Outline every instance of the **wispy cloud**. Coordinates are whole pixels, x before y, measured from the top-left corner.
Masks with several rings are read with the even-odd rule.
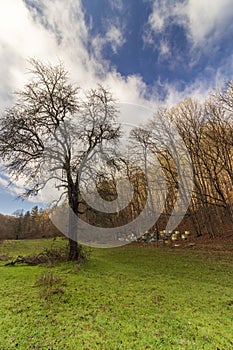
[[[198,95],[202,96],[198,91],[202,91],[204,97],[212,89],[221,84],[233,74],[232,49],[232,44],[230,44],[230,32],[233,36],[233,11],[232,0],[185,0],[145,0],[151,7],[151,11],[148,18],[143,35],[144,44],[153,48],[157,54],[156,58],[158,63],[165,64],[171,73],[183,66],[184,77],[192,77],[189,84],[186,80],[182,89],[174,82],[168,84],[165,80],[163,83],[163,90],[169,89],[167,95],[169,101],[175,100],[179,95],[181,98],[192,91]],[[178,85],[183,85],[181,80]],[[179,35],[175,36],[178,30]],[[225,54],[220,53],[224,50]]]
[[[152,10],[148,18],[147,35],[144,35],[144,40],[151,42],[152,36],[166,31],[167,27],[171,24],[176,24],[182,26],[185,30],[188,38],[195,47],[203,46],[213,44],[226,29],[232,26],[233,11],[232,0],[190,0],[184,1],[178,0],[174,1],[168,0],[154,0],[152,4]]]
[[[123,0],[108,0],[109,4],[110,4],[112,9],[115,10],[121,11],[123,9],[124,3],[123,5]]]
[[[190,38],[195,46],[202,46],[207,44],[205,43],[214,43],[225,30],[229,29],[229,25],[232,26],[233,11],[232,0],[214,0],[216,1],[208,0],[205,1],[201,0],[189,0],[177,8],[177,15],[181,18],[180,22],[186,27],[189,33]]]
[[[165,57],[170,55],[170,49],[169,44],[167,40],[161,40],[160,45],[160,54],[161,56],[165,56]]]
[[[98,61],[104,60],[103,58],[102,51],[108,46],[109,46],[114,54],[116,54],[119,48],[123,45],[125,41],[123,33],[121,29],[115,25],[110,25],[107,29],[105,34],[103,35],[98,35],[92,39],[91,46],[95,56]]]
[[[7,193],[14,197],[20,197],[23,195],[24,191],[25,180],[21,179],[17,181],[14,180],[9,177],[1,175],[0,176],[0,185],[4,188]],[[29,201],[33,203],[33,202],[37,202],[39,201],[32,197],[28,199],[30,200]]]

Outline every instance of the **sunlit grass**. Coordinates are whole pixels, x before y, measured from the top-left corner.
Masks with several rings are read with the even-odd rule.
[[[178,251],[167,248],[159,248],[141,247],[137,244],[113,249],[94,249],[88,263],[81,267],[75,263],[63,263],[50,268],[43,266],[30,267],[26,266],[5,267],[2,261],[0,265],[0,291],[1,297],[0,316],[0,349],[45,349],[92,349],[196,349],[225,350],[233,348],[233,280],[232,275],[233,259],[231,255],[219,254],[205,254],[191,250],[182,250]],[[0,249],[0,255],[4,253],[13,257],[42,250],[52,244],[65,245],[65,241],[59,239],[55,241],[50,240],[6,242]],[[44,282],[49,279],[56,282],[50,284]]]

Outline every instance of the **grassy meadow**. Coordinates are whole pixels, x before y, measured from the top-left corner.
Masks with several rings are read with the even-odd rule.
[[[0,315],[0,350],[18,349],[25,350],[31,349],[58,350],[68,349],[72,350],[149,349],[194,349],[225,350],[233,348],[233,254],[215,250],[181,249],[145,246],[135,244],[113,249],[92,249],[88,262],[82,266],[73,262],[65,262],[50,266],[29,266],[23,265],[5,266],[6,259],[39,252],[46,248],[63,246],[68,243],[60,238],[55,240],[6,241],[0,245]]]

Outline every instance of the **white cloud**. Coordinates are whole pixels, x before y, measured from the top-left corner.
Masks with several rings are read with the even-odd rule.
[[[149,17],[149,18],[148,22],[154,32],[160,32],[163,30],[165,23],[165,21],[168,17],[160,8],[159,12],[155,6],[154,6],[152,14]]]
[[[186,31],[187,36],[195,47],[200,46],[205,46],[208,39],[208,45],[213,42],[227,29],[229,25],[232,25],[233,11],[232,0],[188,0],[184,2],[167,0],[154,0],[152,7],[152,11],[148,19],[148,24],[150,29],[147,36],[143,36],[146,43],[148,38],[150,43],[151,39],[150,32],[156,34],[164,32],[166,29],[168,24],[175,23],[184,27]]]
[[[160,102],[158,95],[159,85],[154,89],[154,93],[146,99],[147,87],[142,78],[137,75],[123,77],[102,58],[102,50],[105,45],[110,45],[114,53],[124,44],[124,28],[116,21],[106,23],[106,32],[101,36],[91,37],[89,28],[85,21],[81,0],[25,0],[9,0],[0,2],[0,70],[1,76],[0,99],[0,106],[3,107],[9,100],[12,92],[26,80],[25,70],[27,65],[26,58],[33,57],[56,62],[60,59],[64,62],[66,67],[71,74],[72,79],[85,88],[93,87],[96,83],[101,83],[109,87],[118,100],[131,103],[156,105]],[[228,21],[233,10],[229,4],[231,0],[218,0],[212,1],[188,0],[183,4],[169,0],[156,0],[153,5],[153,10],[149,18],[151,30],[156,31],[163,31],[171,19],[183,24],[194,42],[200,42],[212,29],[215,22],[219,32]],[[161,59],[171,55],[169,42],[164,39],[157,43]],[[171,100],[176,100],[175,96],[180,96],[181,92],[175,92],[175,86],[168,87],[168,94]],[[189,91],[199,91],[201,87],[197,87],[197,82],[190,85]],[[122,10],[122,1],[115,2],[108,0]],[[223,72],[215,74],[223,76]],[[188,92],[188,87],[184,92]]]
[[[123,45],[125,41],[122,33],[120,29],[115,26],[111,26],[106,34],[106,39],[109,43],[110,42],[113,52],[116,53],[118,48],[122,46]]]
[[[166,92],[166,98],[163,104],[169,107],[173,106],[185,99],[189,97],[197,99],[202,102],[209,96],[214,93],[214,91],[222,89],[225,83],[233,73],[233,55],[226,58],[224,64],[216,70],[212,69],[214,68],[206,67],[204,74],[209,74],[210,78],[208,79],[203,79],[202,76],[197,76],[195,80],[191,83],[186,85],[184,89],[180,90],[178,86],[174,82],[173,84],[163,83],[162,87]]]
[[[1,76],[0,99],[0,105],[4,106],[10,101],[10,93],[15,89],[22,86],[22,82],[25,80],[26,58],[31,57],[36,57],[41,58],[51,56],[53,55],[55,46],[51,33],[49,33],[39,24],[34,22],[23,1],[17,0],[9,0],[7,1],[1,1],[0,6],[0,72]]]
[[[154,0],[152,6],[152,11],[149,16],[148,21],[149,26],[153,33],[159,33],[163,32],[166,28],[168,24],[168,22],[172,17],[176,15],[177,11],[177,5],[174,1],[168,0]]]
[[[166,106],[171,107],[175,105],[181,101],[189,97],[198,99],[200,101],[204,101],[205,99],[213,90],[212,86],[205,82],[200,80],[201,79],[196,79],[193,83],[187,86],[184,90],[180,91],[178,89],[176,85],[174,84],[165,84],[165,86],[164,87],[167,93],[166,100],[165,102]]]
[[[33,55],[42,57],[46,53],[48,55],[52,55],[54,49],[54,45],[52,45],[52,39],[49,33],[47,33],[45,29],[37,23],[34,22],[30,14],[23,1],[15,0],[10,0],[1,2],[0,9],[0,37],[1,49],[15,50],[15,52],[22,53],[25,55]]]
[[[20,197],[23,195],[24,192],[25,178],[23,183],[23,179],[16,181],[15,180],[11,178],[6,176],[4,178],[1,174],[0,176],[0,186],[6,189],[5,190],[5,191],[12,196],[15,197],[15,196]],[[33,203],[35,203],[39,201],[34,197],[32,197],[28,200]]]
[[[42,0],[38,2],[42,12],[42,16],[40,12],[36,14],[35,18],[36,22],[40,22],[46,30],[47,34],[53,36],[55,43],[55,48],[54,52],[57,59],[64,61],[66,67],[71,73],[72,79],[85,87],[89,81],[93,84],[93,79],[97,73],[101,74],[103,70],[102,64],[93,59],[89,54],[87,49],[89,38],[88,27],[85,22],[84,14],[80,0]],[[46,55],[42,58],[46,60]]]
[[[1,76],[0,99],[0,106],[4,107],[9,96],[16,88],[21,87],[28,77],[25,74],[27,64],[26,59],[33,57],[54,63],[61,59],[70,72],[73,80],[85,88],[93,87],[95,84],[100,82],[104,83],[105,76],[110,74],[110,69],[108,63],[102,58],[101,51],[106,44],[110,45],[114,54],[124,42],[122,30],[118,24],[107,24],[106,33],[102,36],[99,35],[95,38],[90,36],[88,26],[85,22],[84,14],[80,0],[44,0],[31,2],[33,6],[22,0],[9,0],[5,2],[0,2],[0,70]],[[36,11],[36,6],[41,10]],[[90,53],[87,47],[90,46]],[[95,55],[90,54],[94,52]]]
[[[9,182],[9,181],[1,176],[0,177],[0,184],[6,187],[8,186]]]
[[[178,14],[181,16],[185,16],[187,20],[186,25],[189,30],[189,32],[195,46],[204,44],[207,38],[210,41],[214,41],[227,27],[227,26],[232,24],[233,12],[232,0],[192,0],[188,0],[184,5],[179,7]],[[208,36],[211,34],[211,37]]]
[[[140,76],[133,75],[123,78],[117,71],[107,74],[106,78],[105,83],[107,86],[112,87],[111,89],[114,93],[118,102],[130,103],[141,104],[143,105],[149,103],[149,101],[145,101],[146,85],[143,80]]]
[[[108,45],[110,46],[113,53],[116,54],[119,48],[124,44],[125,40],[122,32],[118,26],[114,25],[110,25],[107,30],[105,34],[106,35],[98,35],[92,39],[92,46],[96,59],[100,61],[103,60],[102,56],[102,52],[104,48]]]

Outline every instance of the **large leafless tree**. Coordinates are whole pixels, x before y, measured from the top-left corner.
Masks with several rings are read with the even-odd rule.
[[[91,157],[99,152],[106,153],[106,146],[110,153],[115,146],[120,134],[120,129],[117,120],[117,110],[115,102],[110,92],[101,86],[91,90],[84,94],[82,90],[70,83],[69,77],[67,72],[62,64],[54,66],[35,60],[31,60],[30,79],[23,89],[16,93],[16,101],[12,107],[6,110],[1,119],[0,144],[0,156],[9,174],[14,178],[22,178],[26,179],[24,196],[36,195],[49,181],[53,181],[54,185],[62,189],[62,195],[65,194],[70,207],[76,215],[79,215],[82,198],[79,187],[79,173]],[[77,259],[79,254],[79,247],[74,235],[69,235],[70,250],[69,255],[70,259]],[[89,173],[91,177],[91,168]]]

